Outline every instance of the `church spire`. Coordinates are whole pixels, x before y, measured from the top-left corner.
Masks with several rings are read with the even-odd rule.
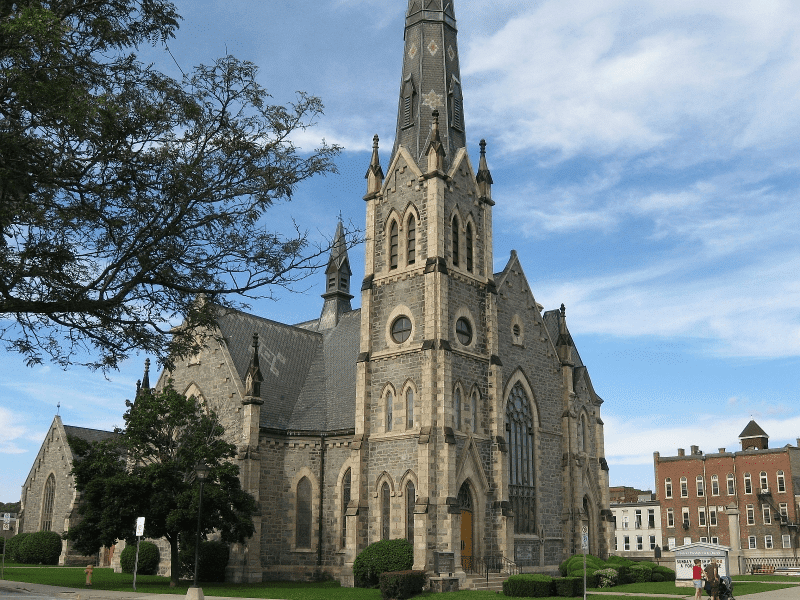
[[[453,0],[409,0],[405,31],[405,44],[395,143],[392,154],[392,159],[400,146],[404,146],[415,159],[421,170],[426,171],[428,159],[426,155],[434,122],[433,111],[439,111],[439,132],[446,162],[452,159],[458,149],[466,146],[455,13],[453,7]]]
[[[349,292],[350,278],[352,274],[347,253],[346,240],[341,218],[338,223],[331,250],[328,266],[326,270],[326,291],[322,296],[325,301],[323,307],[319,323],[319,330],[329,329],[336,326],[342,314],[352,310],[350,301],[353,297]]]

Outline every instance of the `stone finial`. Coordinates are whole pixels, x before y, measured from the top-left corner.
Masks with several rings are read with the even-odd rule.
[[[141,383],[142,390],[149,391],[150,389],[149,372],[150,362],[149,358],[146,358],[145,361],[144,374]]]
[[[562,319],[563,318],[565,318],[566,314],[565,305],[566,304],[562,303],[560,309]]]
[[[493,183],[492,177],[488,167],[485,154],[486,154],[486,142],[484,138],[480,142],[480,157],[479,168],[475,178],[478,185],[480,197],[485,200],[491,200],[491,186]]]
[[[376,133],[373,138],[373,149],[370,164],[365,177],[368,181],[367,186],[367,197],[378,193],[382,187],[384,176],[380,162],[378,151],[379,136]]]
[[[428,158],[428,172],[443,171],[444,167],[445,150],[441,140],[439,125],[439,113],[437,109],[432,112],[433,122],[431,128],[430,140],[426,149],[426,154]]]
[[[260,385],[263,379],[259,366],[259,348],[258,333],[253,333],[253,352],[250,365],[246,376],[245,395],[247,397],[260,398],[261,394],[260,389]]]

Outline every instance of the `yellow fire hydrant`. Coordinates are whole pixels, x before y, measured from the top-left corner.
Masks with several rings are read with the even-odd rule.
[[[93,565],[89,564],[91,565],[87,565],[87,567],[85,570],[86,577],[86,581],[85,585],[89,587],[93,586],[92,585],[92,581]]]

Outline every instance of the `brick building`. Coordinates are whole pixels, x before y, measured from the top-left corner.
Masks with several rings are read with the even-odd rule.
[[[414,544],[414,568],[430,571],[451,552],[454,571],[461,577],[490,558],[503,557],[528,570],[551,570],[581,547],[581,525],[588,525],[592,554],[607,555],[611,531],[601,403],[568,329],[565,308],[546,311],[537,303],[515,251],[501,272],[493,273],[492,182],[483,141],[476,171],[467,150],[453,1],[409,0],[395,140],[384,172],[376,135],[367,172],[365,278],[360,284],[361,308],[352,310],[350,262],[340,223],[325,276],[326,287],[318,318],[296,325],[284,324],[234,310],[219,314],[217,335],[201,352],[159,376],[156,389],[171,380],[177,391],[203,399],[220,415],[229,439],[236,444],[243,485],[260,503],[254,537],[232,549],[228,579],[239,581],[303,577],[324,572],[352,582],[352,563],[360,550],[379,539],[406,537]],[[150,388],[148,372],[141,385]]]
[[[689,454],[679,448],[677,456],[662,457],[658,452],[654,453],[656,492],[661,505],[664,536],[668,548],[703,541],[731,547],[732,556],[741,556],[744,567],[753,562],[764,562],[768,559],[789,559],[796,562],[798,543],[798,525],[800,509],[800,448],[791,445],[772,449],[768,447],[768,435],[752,420],[739,435],[742,450],[730,452],[721,447],[716,453],[703,453],[698,446],[692,446]]]

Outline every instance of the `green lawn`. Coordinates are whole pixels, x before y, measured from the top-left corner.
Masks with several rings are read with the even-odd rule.
[[[201,583],[205,596],[219,596],[261,598],[278,598],[288,600],[380,600],[380,590],[343,588],[336,582],[307,583],[303,582],[267,582],[251,584],[225,584]],[[13,567],[5,569],[5,576],[7,580],[75,588],[83,588],[85,580],[83,567],[38,567]],[[693,595],[693,588],[676,588],[672,581],[642,584],[628,584],[598,591],[611,591],[625,593],[669,594],[687,596]],[[121,591],[132,591],[132,574],[115,574],[111,568],[95,568],[93,577],[94,589]],[[139,575],[137,579],[137,592],[186,595],[188,581],[175,588],[170,588],[168,579],[164,577]],[[463,591],[439,594],[423,593],[420,598],[434,597],[438,600],[489,600],[505,596],[492,592]],[[754,582],[735,583],[734,591],[736,596],[793,586],[785,584],[765,584]],[[595,600],[633,600],[631,596],[590,595]]]

